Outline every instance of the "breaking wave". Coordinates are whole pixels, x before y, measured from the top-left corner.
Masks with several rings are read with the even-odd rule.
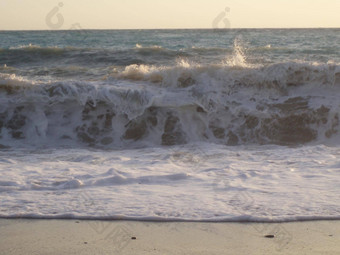
[[[337,95],[340,91],[340,66],[335,64],[300,63],[292,62],[260,67],[224,63],[219,65],[197,65],[181,60],[174,66],[131,65],[120,71],[114,72],[104,80],[89,82],[74,81],[52,82],[34,82],[15,75],[0,74],[0,142],[2,147],[30,145],[79,145],[99,147],[114,147],[182,144],[191,142],[202,141],[228,145],[261,144],[295,145],[315,142],[339,143],[339,124],[340,102]]]
[[[110,49],[94,48],[62,47],[52,46],[54,47],[43,47],[36,45],[25,45],[17,47],[12,47],[5,49],[0,47],[0,64],[4,63],[8,66],[22,65],[24,63],[33,65],[35,64],[40,66],[42,62],[47,63],[51,65],[57,61],[57,63],[92,66],[97,65],[107,65],[107,64],[120,66],[124,66],[137,63],[138,64],[148,64],[165,63],[170,60],[174,60],[178,57],[186,57],[190,56],[190,53],[167,49],[157,45],[148,47],[142,47],[141,45],[137,44],[135,48],[129,49],[122,49],[108,48]]]

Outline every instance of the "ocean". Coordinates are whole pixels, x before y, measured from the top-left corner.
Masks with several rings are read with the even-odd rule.
[[[340,219],[340,29],[213,29],[209,30],[81,30],[59,31],[0,31],[0,218],[94,219],[117,219],[171,221],[229,221],[274,222],[304,220]]]

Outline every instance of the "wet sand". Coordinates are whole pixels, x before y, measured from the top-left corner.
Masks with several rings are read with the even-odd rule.
[[[259,254],[263,255],[284,254],[326,254],[333,255],[340,254],[340,221],[317,221],[282,223],[190,223],[179,222],[167,223],[123,221],[98,221],[76,220],[37,220],[15,219],[0,219],[0,254],[99,254],[213,254]]]

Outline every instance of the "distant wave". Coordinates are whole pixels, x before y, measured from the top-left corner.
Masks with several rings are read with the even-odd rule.
[[[91,66],[97,65],[101,66],[106,65],[111,65],[124,66],[132,64],[164,63],[172,59],[174,60],[178,57],[186,57],[190,56],[190,52],[179,52],[175,50],[166,49],[159,46],[145,47],[140,46],[130,49],[108,49],[86,48],[66,47],[62,48],[58,47],[43,47],[35,45],[24,45],[26,46],[14,47],[8,49],[0,48],[0,65],[15,66],[24,64],[27,65],[31,64],[38,65],[42,64],[48,66],[54,63]]]
[[[135,48],[138,49],[147,49],[151,50],[149,49],[154,50],[164,50],[164,49],[163,47],[158,45],[146,46],[146,47],[141,45],[137,43]]]

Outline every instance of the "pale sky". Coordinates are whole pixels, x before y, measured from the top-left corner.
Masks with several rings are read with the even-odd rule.
[[[78,23],[82,29],[140,29],[173,28],[207,28],[220,27],[243,28],[263,28],[340,27],[340,0],[218,0],[59,0],[0,0],[0,30],[16,30],[41,29],[45,30],[56,29],[69,29],[72,25]]]

